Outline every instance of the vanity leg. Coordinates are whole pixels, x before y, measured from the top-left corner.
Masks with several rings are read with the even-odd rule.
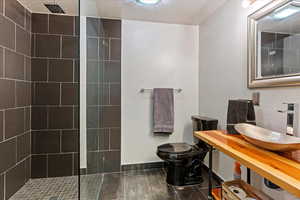
[[[213,151],[213,147],[209,145],[209,180],[207,181],[209,181],[208,185],[209,183],[208,188],[208,200],[213,200],[212,193],[212,177],[213,179],[212,174],[212,166],[213,162],[212,164]]]
[[[247,183],[250,184],[251,184],[251,172],[250,168],[247,168]]]

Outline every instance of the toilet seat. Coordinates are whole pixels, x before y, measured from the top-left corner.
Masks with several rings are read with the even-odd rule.
[[[167,143],[169,144],[164,144],[159,146],[157,149],[157,155],[163,160],[170,162],[185,162],[196,155],[200,154],[202,150],[201,150],[194,146],[192,146],[186,143]]]
[[[185,143],[167,143],[169,144],[165,144],[158,147],[158,151],[165,153],[175,154],[186,153],[192,151],[192,147],[189,145]]]

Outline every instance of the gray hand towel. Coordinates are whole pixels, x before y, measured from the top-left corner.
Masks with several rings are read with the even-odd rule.
[[[174,91],[173,89],[163,88],[155,88],[153,91],[153,124],[153,132],[156,133],[164,133],[169,134],[173,133],[174,129]]]
[[[251,100],[229,100],[227,116],[227,131],[232,134],[238,134],[238,132],[234,129],[234,125],[240,123],[249,123],[254,125],[256,124],[255,119],[255,113],[253,103]]]

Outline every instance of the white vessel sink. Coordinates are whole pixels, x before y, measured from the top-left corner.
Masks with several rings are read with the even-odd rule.
[[[245,139],[246,140],[254,145],[255,145],[268,150],[277,151],[283,152],[290,151],[300,150],[300,138],[276,132],[269,130],[256,126],[244,123],[240,123],[242,124],[236,124],[235,127],[236,131],[238,131]]]

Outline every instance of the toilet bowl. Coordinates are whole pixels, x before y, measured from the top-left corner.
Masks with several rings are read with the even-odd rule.
[[[157,151],[157,156],[166,162],[167,170],[167,183],[171,185],[178,186],[183,186],[199,184],[203,181],[202,176],[202,171],[203,161],[209,149],[206,143],[200,140],[196,140],[196,145],[190,145],[186,143],[169,143],[158,146]],[[193,131],[210,130],[216,130],[217,128],[218,120],[200,116],[192,116],[193,126]]]
[[[201,153],[204,153],[202,149],[198,148],[196,145],[194,146],[184,143],[169,143],[161,145],[157,148],[157,154],[160,158],[166,162],[167,166],[167,183],[171,185],[178,186],[183,186],[197,184],[201,183],[203,181],[201,172],[202,164],[200,157]]]

